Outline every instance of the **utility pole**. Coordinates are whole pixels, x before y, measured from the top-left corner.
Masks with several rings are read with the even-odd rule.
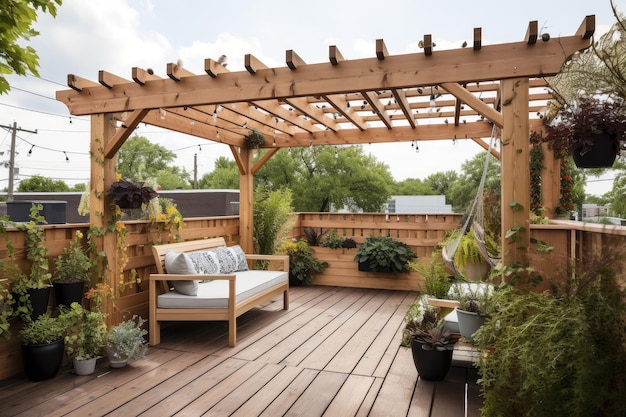
[[[193,185],[193,189],[198,189],[197,169],[197,154],[194,154],[194,174]]]
[[[9,180],[8,186],[7,201],[13,201],[14,183],[15,156],[16,136],[17,131],[21,131],[30,133],[37,134],[37,130],[33,131],[16,127],[18,126],[14,120],[13,126],[0,125],[1,128],[11,129],[12,133],[10,153],[9,164]]]

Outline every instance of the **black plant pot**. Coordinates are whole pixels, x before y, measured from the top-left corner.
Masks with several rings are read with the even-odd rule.
[[[56,304],[57,306],[64,305],[69,307],[73,301],[82,304],[83,295],[84,293],[85,285],[83,281],[78,282],[66,283],[61,283],[57,282],[53,283],[55,294]]]
[[[23,366],[27,377],[33,381],[40,381],[55,377],[61,365],[64,352],[64,339],[48,344],[36,345],[22,345],[22,352]]]
[[[292,286],[301,286],[303,285],[303,281],[299,279],[294,275],[290,273],[289,276],[289,285]]]
[[[421,379],[432,381],[439,381],[444,379],[448,372],[451,366],[453,351],[449,350],[439,351],[435,349],[429,350],[422,349],[421,343],[411,340],[411,346],[414,364]]]
[[[389,273],[393,272],[393,271],[391,267],[382,267],[372,268],[370,264],[370,261],[366,260],[367,261],[358,262],[358,271],[365,272],[382,272]]]
[[[607,134],[602,133],[594,135],[593,144],[593,147],[587,152],[581,155],[581,151],[582,147],[576,148],[572,150],[572,157],[577,167],[582,168],[600,168],[611,167],[615,161],[618,149],[614,138]]]
[[[47,313],[50,294],[50,286],[44,288],[32,289],[28,289],[27,292],[29,295],[29,299],[31,303],[33,311],[31,315],[31,320],[34,321],[41,315]]]

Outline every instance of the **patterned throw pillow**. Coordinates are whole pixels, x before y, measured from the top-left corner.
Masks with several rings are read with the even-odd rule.
[[[217,247],[214,252],[217,257],[219,261],[220,273],[225,274],[229,274],[234,272],[237,270],[238,262],[237,258],[233,251],[226,247]]]
[[[164,266],[168,274],[193,275],[197,274],[193,263],[190,258],[186,253],[180,253],[172,251],[167,251],[164,258]],[[180,281],[172,280],[172,284],[175,290],[181,294],[194,296],[197,295],[198,287],[198,282],[195,280],[188,280]]]
[[[219,260],[214,251],[210,251],[206,251],[190,252],[188,255],[192,262],[198,274],[220,274],[220,264]]]
[[[235,245],[227,248],[234,254],[234,255],[237,260],[237,266],[235,270],[236,271],[244,271],[248,270],[248,265],[247,263],[245,254],[240,245]]]

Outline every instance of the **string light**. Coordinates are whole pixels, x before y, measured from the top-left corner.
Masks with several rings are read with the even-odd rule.
[[[32,144],[30,149],[29,150],[27,154],[27,155],[29,158],[32,154],[33,149],[35,146],[36,145]]]
[[[66,163],[69,163],[70,161],[68,156],[66,152],[67,151],[63,151],[63,152],[65,156]]]

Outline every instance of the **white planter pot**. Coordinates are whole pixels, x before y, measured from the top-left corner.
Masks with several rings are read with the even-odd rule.
[[[73,359],[73,367],[76,375],[89,375],[94,373],[97,360],[97,358],[89,358],[91,359],[81,360]]]

